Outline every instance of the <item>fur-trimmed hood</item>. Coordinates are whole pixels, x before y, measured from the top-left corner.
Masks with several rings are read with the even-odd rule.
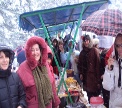
[[[25,47],[26,60],[29,66],[32,70],[38,65],[38,66],[45,65],[46,65],[48,55],[47,57],[47,45],[44,39],[40,37],[37,36],[33,36],[29,39],[28,40]],[[42,50],[41,49],[42,54],[41,59],[39,63],[35,60],[31,53],[31,49],[30,51],[31,47],[35,44],[39,44],[41,46]]]
[[[88,46],[88,48],[92,48],[93,46],[93,41],[91,39],[90,42]],[[82,42],[82,47],[85,48],[84,42],[83,44]]]

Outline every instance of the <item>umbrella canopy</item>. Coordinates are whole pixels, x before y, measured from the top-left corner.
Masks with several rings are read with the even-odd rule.
[[[81,26],[83,31],[86,31],[93,32],[98,35],[102,35],[115,36],[119,33],[122,32],[122,12],[120,10],[116,9],[106,9],[102,10],[99,10],[90,15],[83,23]]]

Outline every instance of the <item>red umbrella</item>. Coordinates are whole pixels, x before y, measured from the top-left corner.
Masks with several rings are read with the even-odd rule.
[[[122,33],[122,12],[120,10],[116,9],[107,9],[103,10],[99,10],[90,15],[83,23],[81,26],[83,31],[93,32],[98,35],[102,35],[115,36],[118,34],[116,33]]]

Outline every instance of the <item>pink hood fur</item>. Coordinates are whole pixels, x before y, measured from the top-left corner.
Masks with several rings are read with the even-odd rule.
[[[41,65],[46,65],[46,61],[48,56],[47,55],[47,45],[44,39],[40,37],[36,36],[33,36],[29,39],[28,40],[26,44],[25,49],[26,59],[29,66],[32,70],[38,65],[40,66]],[[30,51],[31,47],[35,44],[39,44],[42,48],[42,52],[41,50],[42,54],[42,55],[40,63],[37,63],[37,62],[34,58],[31,53],[31,49]]]

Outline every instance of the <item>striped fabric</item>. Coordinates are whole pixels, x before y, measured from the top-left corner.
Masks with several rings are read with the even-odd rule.
[[[90,15],[83,23],[81,26],[83,31],[86,31],[93,32],[98,35],[102,35],[115,36],[119,33],[122,33],[122,12],[120,10],[116,9],[107,9],[103,10],[99,10]]]

